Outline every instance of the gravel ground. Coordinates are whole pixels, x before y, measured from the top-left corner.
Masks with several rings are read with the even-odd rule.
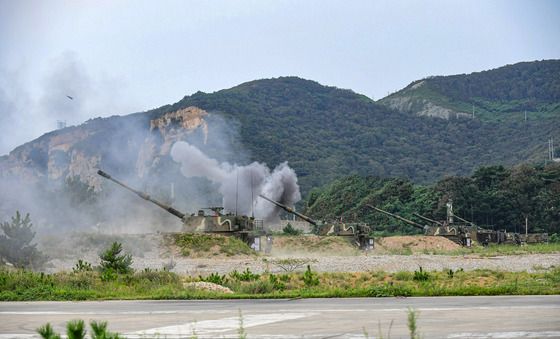
[[[342,256],[299,256],[291,258],[307,259],[313,270],[321,272],[344,272],[381,271],[392,272],[417,270],[421,265],[424,270],[444,270],[451,269],[456,270],[461,268],[465,270],[486,269],[506,271],[524,271],[533,272],[554,267],[560,267],[560,253],[552,254],[536,254],[490,257],[436,255],[376,255]],[[256,274],[268,270],[275,273],[286,272],[274,262],[285,257],[267,257],[223,258],[188,258],[164,256],[154,252],[145,252],[143,257],[134,256],[133,268],[141,270],[145,268],[159,269],[173,261],[175,265],[171,271],[181,274],[195,275],[205,275],[215,272],[225,274],[234,270],[242,271],[248,268]],[[52,267],[47,271],[71,270],[78,258],[68,258],[51,260]],[[96,252],[86,253],[79,257],[95,264],[99,262]],[[305,269],[305,264],[296,270],[301,271]]]

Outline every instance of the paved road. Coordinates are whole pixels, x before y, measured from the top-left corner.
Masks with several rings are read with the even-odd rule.
[[[239,328],[239,311],[242,315],[243,327],[249,338],[364,338],[364,330],[372,337],[408,338],[407,309],[411,307],[419,312],[418,328],[424,338],[560,338],[560,296],[502,296],[494,297],[381,298],[265,300],[197,301],[113,301],[91,302],[0,302],[0,338],[33,338],[35,328],[49,321],[58,331],[62,331],[66,321],[71,319],[98,320],[109,321],[110,330],[117,331],[129,338],[188,338],[195,334],[197,338],[237,338]]]

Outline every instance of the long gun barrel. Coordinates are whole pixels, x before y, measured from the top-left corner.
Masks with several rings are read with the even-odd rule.
[[[425,221],[430,222],[436,224],[440,226],[442,226],[444,225],[440,222],[429,218],[424,216],[417,213],[413,213],[413,215]]]
[[[317,226],[317,222],[314,220],[302,214],[297,212],[291,208],[287,206],[270,199],[262,195],[258,195],[262,198],[283,209],[289,213],[293,214],[306,221],[315,226]]]
[[[417,228],[424,230],[424,226],[413,221],[407,219],[400,216],[383,210],[371,205],[368,204],[364,205],[384,214],[388,215],[404,222]]]
[[[151,202],[155,204],[161,208],[174,215],[181,219],[184,219],[185,214],[177,210],[172,207],[162,203],[152,198],[147,194],[143,192],[138,191],[115,179],[105,172],[99,169],[96,173],[103,177],[114,182],[119,185],[131,191],[143,199]]]
[[[462,218],[454,214],[453,213],[453,217],[458,218],[456,219],[460,219],[459,220],[472,225],[474,226],[474,223],[465,219]]]

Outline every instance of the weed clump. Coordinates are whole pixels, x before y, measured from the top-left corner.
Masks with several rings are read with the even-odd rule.
[[[227,279],[225,275],[221,275],[217,273],[213,273],[206,277],[199,276],[199,280],[205,282],[213,283],[218,285],[222,285],[223,286],[227,281]]]
[[[236,270],[233,271],[229,274],[231,278],[241,281],[253,281],[259,279],[260,275],[252,273],[249,268],[245,268],[247,269],[241,273],[240,273]]]
[[[91,263],[81,259],[80,258],[72,269],[73,273],[88,272],[93,271],[93,269]]]
[[[319,279],[317,275],[317,273],[312,272],[310,266],[311,265],[307,265],[307,270],[304,272],[303,277],[303,281],[306,287],[310,287],[319,285]]]
[[[420,266],[418,271],[414,271],[413,281],[427,281],[430,279],[430,275],[427,271],[423,271],[423,268]]]
[[[123,339],[118,333],[112,333],[107,330],[107,322],[102,322],[90,321],[91,333],[91,339]],[[87,334],[85,324],[82,319],[69,321],[66,326],[66,337],[69,339],[85,339]],[[61,339],[61,335],[55,332],[49,322],[36,330],[39,335],[44,339]]]

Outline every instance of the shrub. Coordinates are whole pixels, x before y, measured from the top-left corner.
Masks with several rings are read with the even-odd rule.
[[[123,339],[118,333],[112,333],[107,330],[107,322],[102,322],[90,321],[91,333],[91,339]],[[83,320],[72,320],[67,323],[67,339],[81,339],[86,338],[86,330]],[[44,339],[61,339],[60,334],[55,333],[49,322],[37,329],[38,334]]]
[[[131,273],[133,271],[131,267],[132,263],[132,256],[129,254],[121,254],[122,250],[122,244],[118,242],[113,242],[111,246],[107,249],[100,255],[101,261],[100,265],[102,273],[104,273],[108,271],[112,271],[116,274],[122,273],[123,274]]]
[[[302,267],[311,262],[317,262],[317,260],[315,259],[299,258],[286,258],[282,259],[277,259],[269,261],[273,264],[277,266],[286,272],[291,272]]]
[[[449,269],[447,272],[447,274],[448,278],[452,279],[454,277],[454,273],[453,269]]]
[[[283,233],[286,235],[299,235],[303,233],[303,231],[295,228],[290,224],[292,223],[288,223],[283,229]]]
[[[233,279],[241,281],[253,281],[259,279],[260,275],[252,273],[249,268],[245,268],[247,269],[241,273],[240,273],[236,270],[233,271],[229,274]]]
[[[413,275],[410,272],[406,271],[401,271],[394,273],[394,275],[393,276],[395,280],[402,281],[408,281],[413,279]]]
[[[72,269],[74,273],[84,272],[93,271],[93,269],[91,263],[81,259],[78,260],[78,261]]]
[[[429,273],[427,271],[423,271],[422,267],[420,266],[418,271],[414,271],[414,275],[413,280],[418,281],[428,281],[430,277]]]
[[[61,338],[60,334],[55,333],[50,323],[47,323],[37,329],[38,334],[44,339],[59,339]]]
[[[213,273],[206,277],[199,276],[199,280],[201,281],[208,282],[220,285],[224,285],[227,281],[227,277],[226,279],[225,275],[220,275],[217,273]]]
[[[83,320],[72,320],[67,323],[67,338],[70,339],[84,339],[86,334],[86,332],[85,325]]]
[[[272,274],[270,275],[269,276],[269,281],[272,285],[275,290],[277,290],[281,291],[285,290],[286,286],[283,282],[281,282],[279,278],[276,276]]]
[[[47,262],[48,258],[44,255],[36,248],[36,244],[31,244],[35,234],[32,229],[32,224],[28,213],[23,218],[18,210],[10,222],[6,222],[0,223],[0,227],[4,234],[0,236],[0,262],[8,262],[18,268],[39,269]]]
[[[310,266],[311,265],[307,265],[307,269],[304,273],[303,277],[303,281],[306,287],[310,287],[319,285],[319,279],[316,273],[312,272]]]

